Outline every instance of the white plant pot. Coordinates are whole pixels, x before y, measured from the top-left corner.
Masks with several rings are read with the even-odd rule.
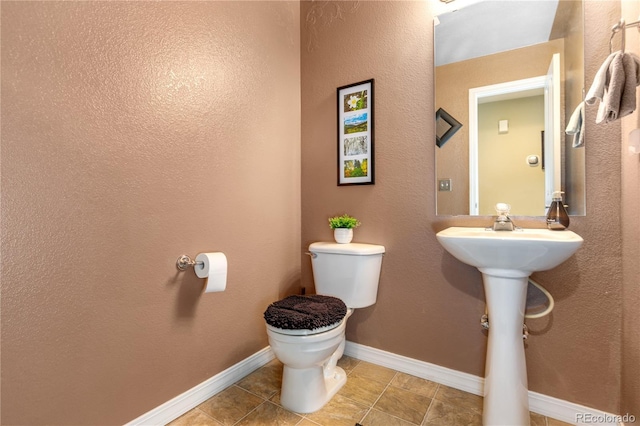
[[[337,243],[346,244],[351,242],[353,238],[353,229],[349,228],[335,228],[334,231],[334,238]]]

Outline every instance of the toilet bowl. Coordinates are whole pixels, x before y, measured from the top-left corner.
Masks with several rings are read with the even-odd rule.
[[[285,330],[267,325],[267,333],[270,345],[277,359],[283,363],[283,371],[280,401],[283,407],[291,411],[299,413],[309,413],[317,411],[329,401],[346,382],[346,372],[336,364],[344,352],[346,322],[352,311],[350,309],[343,320],[331,327],[325,327],[319,332],[311,334],[307,333],[302,334],[297,330]]]
[[[373,305],[376,300],[382,257],[385,251],[383,246],[363,244],[312,243],[309,248],[312,261],[315,286],[318,295],[341,299],[342,308],[347,307],[344,317],[333,323],[316,328],[305,326],[296,327],[289,324],[285,327],[280,325],[266,324],[269,343],[275,355],[283,364],[283,373],[280,400],[283,407],[296,413],[310,413],[319,410],[335,395],[346,382],[347,378],[344,370],[336,365],[344,353],[346,324],[354,309]],[[319,305],[317,316],[322,317],[323,307]]]

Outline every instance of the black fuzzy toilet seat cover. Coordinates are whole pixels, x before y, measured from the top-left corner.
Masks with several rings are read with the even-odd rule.
[[[305,296],[293,295],[271,304],[263,314],[267,324],[277,328],[291,330],[311,330],[332,325],[342,320],[345,316],[347,312],[347,307],[341,299],[330,296],[320,295],[307,295]]]

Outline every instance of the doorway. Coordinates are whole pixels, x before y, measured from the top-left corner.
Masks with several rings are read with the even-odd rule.
[[[480,153],[479,144],[479,105],[491,102],[513,100],[542,95],[544,100],[544,133],[534,136],[540,138],[540,151],[539,165],[529,167],[537,167],[539,171],[544,165],[544,186],[543,193],[540,197],[539,206],[526,211],[513,210],[512,213],[518,215],[537,216],[545,214],[546,207],[550,204],[553,192],[561,189],[561,137],[560,102],[560,59],[559,54],[554,54],[547,75],[470,89],[469,96],[469,207],[471,215],[493,215],[493,204],[486,206],[481,206],[481,188],[479,162]],[[515,160],[496,159],[493,163],[493,168],[499,170],[506,165],[505,161],[521,161],[524,165],[530,155]],[[518,199],[508,194],[505,189],[502,194],[498,195],[502,197],[499,202],[511,203],[508,198]],[[503,190],[499,183],[491,186],[498,191]],[[521,192],[528,192],[530,188],[521,185]],[[504,172],[504,182],[509,178],[509,173]],[[495,123],[496,131],[498,131],[498,123]]]

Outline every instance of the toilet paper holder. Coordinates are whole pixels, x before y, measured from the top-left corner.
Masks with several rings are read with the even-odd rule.
[[[183,271],[187,269],[189,267],[193,267],[196,265],[203,265],[205,264],[201,261],[196,261],[190,258],[190,256],[186,255],[182,255],[177,259],[176,263],[176,266],[178,270]]]

